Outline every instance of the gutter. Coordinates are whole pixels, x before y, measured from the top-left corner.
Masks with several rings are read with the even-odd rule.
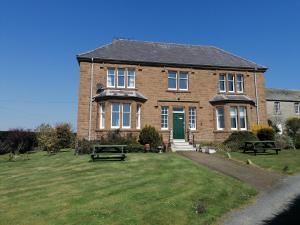
[[[259,99],[258,95],[257,80],[257,73],[256,75],[257,68],[255,68],[254,73],[254,81],[255,91],[256,105],[255,103],[256,109],[256,116],[257,124],[260,124],[259,108]]]
[[[91,129],[92,113],[92,109],[93,95],[92,97],[93,90],[92,92],[93,84],[93,76],[94,64],[94,60],[92,57],[91,61],[91,65],[90,82],[90,93],[89,110],[89,115],[88,132],[88,139],[90,142],[91,138]]]

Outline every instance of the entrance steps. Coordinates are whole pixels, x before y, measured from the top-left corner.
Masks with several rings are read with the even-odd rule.
[[[196,151],[196,148],[194,147],[183,139],[184,140],[173,140],[173,142],[171,144],[171,149],[173,152],[182,151]]]

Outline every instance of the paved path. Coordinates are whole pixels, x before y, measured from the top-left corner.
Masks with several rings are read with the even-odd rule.
[[[272,172],[253,166],[244,164],[231,160],[211,155],[205,154],[198,152],[182,152],[177,153],[188,158],[203,165],[220,172],[238,179],[242,181],[247,183],[255,188],[260,191],[266,190],[270,188],[285,176],[274,172]]]

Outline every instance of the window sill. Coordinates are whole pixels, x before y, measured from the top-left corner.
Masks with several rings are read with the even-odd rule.
[[[187,90],[176,90],[168,89],[165,91],[169,92],[178,93],[191,93],[191,91]]]
[[[141,131],[141,129],[131,128],[108,128],[104,129],[97,129],[94,131],[99,132],[106,132],[118,130],[122,131],[126,132],[124,131],[131,132],[136,132]]]

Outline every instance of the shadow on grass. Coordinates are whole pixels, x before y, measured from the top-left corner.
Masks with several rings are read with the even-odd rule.
[[[300,194],[298,197],[291,202],[287,209],[277,215],[275,215],[275,217],[269,220],[264,221],[264,224],[262,225],[299,225],[300,223]]]

